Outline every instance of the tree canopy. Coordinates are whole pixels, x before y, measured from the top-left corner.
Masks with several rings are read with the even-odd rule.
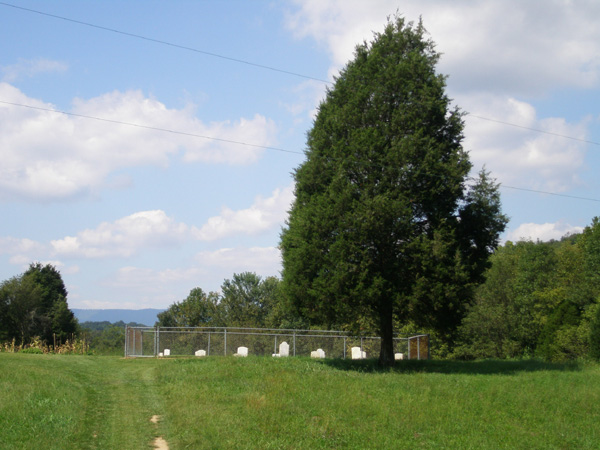
[[[165,311],[158,315],[158,325],[169,327],[181,326],[246,327],[258,328],[265,327],[271,327],[275,328],[287,323],[288,317],[282,308],[279,296],[279,280],[274,277],[263,278],[251,271],[238,274],[234,274],[232,278],[224,280],[221,287],[221,293],[211,292],[207,294],[199,287],[192,289],[187,298],[180,302],[175,302]]]
[[[592,224],[584,229],[583,233],[564,237],[561,241],[539,242],[523,241],[515,243],[509,242],[498,248],[491,258],[491,266],[485,274],[486,281],[477,288],[474,303],[470,308],[460,328],[459,344],[454,351],[454,356],[465,358],[509,358],[527,356],[538,356],[550,361],[561,361],[589,356],[600,359],[600,279],[598,275],[600,256],[600,220],[594,217]]]
[[[19,344],[27,344],[31,338],[38,337],[49,344],[55,341],[64,342],[77,331],[78,323],[67,303],[67,291],[59,271],[53,266],[49,264],[45,265],[34,263],[22,275],[14,277],[3,282],[0,287],[0,328],[0,340],[9,340],[14,338]]]
[[[374,329],[382,338],[380,363],[393,364],[393,318],[434,327],[448,337],[460,322],[473,287],[479,281],[507,220],[501,213],[497,187],[483,170],[474,184],[468,185],[471,164],[462,144],[463,116],[445,94],[445,78],[434,70],[439,57],[421,22],[415,25],[396,16],[372,42],[357,46],[354,58],[342,71],[320,105],[313,127],[308,134],[306,160],[295,171],[295,200],[281,238],[284,292],[298,313],[316,323],[327,326],[345,327],[359,333]]]

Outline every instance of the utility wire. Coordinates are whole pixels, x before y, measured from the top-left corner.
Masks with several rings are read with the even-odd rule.
[[[53,18],[131,37],[159,44],[181,49],[259,68],[295,76],[320,82],[331,85],[330,81],[248,61],[165,41],[103,26],[44,12],[0,1],[1,5]],[[73,113],[52,109],[8,102],[0,100],[0,103],[72,116],[129,126],[193,137],[259,148],[272,150],[294,154],[304,154],[304,152],[290,150],[274,147],[247,143],[191,133],[162,128],[127,122]],[[524,126],[504,121],[489,118],[468,112],[467,115],[475,118],[522,129],[555,136],[589,144],[600,146],[599,142],[592,141],[561,134]],[[517,187],[500,184],[500,187],[528,192],[550,195],[588,201],[600,202],[599,199],[582,197]]]
[[[105,122],[122,125],[163,132],[192,137],[239,145],[288,153],[304,155],[304,152],[289,150],[277,147],[254,144],[227,139],[219,138],[187,132],[152,126],[129,122],[128,122],[74,113],[48,108],[9,102],[0,100],[0,103],[3,104],[31,109],[36,110],[61,114],[69,116],[82,118]]]
[[[470,113],[468,113],[465,115],[488,121],[518,128],[536,132],[546,134],[577,141],[589,144],[596,145],[600,146],[599,142],[592,141],[574,137],[566,135],[528,127],[516,124],[495,119],[488,118]]]
[[[185,50],[238,63],[307,79],[321,82],[331,86],[334,82],[270,66],[260,64],[194,48],[158,39],[140,35],[99,25],[49,13],[0,1],[0,5],[33,13],[78,24],[135,38],[155,43]],[[483,120],[545,134],[573,140],[594,145],[600,146],[599,142],[592,141],[561,134],[524,126],[517,124],[490,118],[471,113],[467,113],[468,116],[474,117]]]
[[[180,135],[246,146],[251,147],[276,151],[293,154],[305,155],[305,152],[292,150],[269,146],[260,145],[225,139],[164,128],[122,121],[68,112],[54,109],[22,104],[0,100],[0,104],[3,104],[36,110],[55,113],[75,117],[134,127]],[[503,188],[517,190],[534,193],[587,201],[597,202],[600,203],[600,199],[589,198],[538,190],[510,186],[500,183],[498,187]]]
[[[589,198],[585,197],[576,196],[565,194],[561,194],[552,192],[530,189],[517,187],[500,184],[500,188],[504,188],[528,192],[540,194],[544,194],[549,195],[574,199],[581,200],[596,202],[600,203],[600,199]]]
[[[37,14],[78,24],[131,37],[159,44],[189,51],[238,63],[263,69],[286,74],[307,79],[321,82],[327,84],[331,84],[330,81],[274,67],[256,63],[203,50],[166,41],[137,34],[111,28],[61,16],[48,13],[3,2],[0,2],[1,5]]]

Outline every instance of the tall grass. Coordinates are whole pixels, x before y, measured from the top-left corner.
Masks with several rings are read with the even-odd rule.
[[[109,357],[66,355],[37,355],[0,353],[0,449],[133,449],[152,448],[151,442],[158,434],[165,438],[171,449],[577,449],[597,449],[600,441],[600,366],[595,364],[558,365],[531,361],[488,361],[476,362],[404,361],[394,370],[381,370],[371,361],[313,360],[301,358],[217,357],[198,359],[124,359]],[[162,416],[157,426],[149,422],[154,414]]]

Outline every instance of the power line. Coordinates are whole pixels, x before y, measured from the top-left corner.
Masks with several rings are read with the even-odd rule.
[[[1,5],[53,18],[131,37],[159,44],[181,49],[259,68],[313,80],[328,84],[333,82],[314,77],[265,65],[202,50],[191,47],[107,27],[19,6],[0,1]],[[8,102],[0,100],[0,103],[67,115],[77,117],[158,131],[234,144],[295,154],[304,154],[304,152],[289,150],[276,147],[266,146],[219,138],[145,125],[73,113],[52,109]],[[599,142],[592,141],[539,129],[528,127],[513,123],[486,117],[471,113],[467,113],[468,116],[504,125],[559,137],[589,144],[600,146]],[[503,188],[589,201],[600,202],[598,199],[582,197],[504,185],[500,184]]]
[[[98,117],[74,113],[48,108],[22,104],[0,100],[0,103],[8,105],[49,112],[87,119],[128,126],[186,136],[245,146],[269,150],[273,150],[286,153],[304,155],[304,152],[269,146],[248,143],[232,140],[219,138],[203,135],[164,128]],[[500,182],[499,187],[504,188],[534,193],[587,201],[598,202],[600,203],[600,199],[583,197],[531,189],[505,185]]]
[[[288,153],[304,155],[304,152],[289,150],[277,147],[254,144],[227,139],[219,138],[203,135],[164,128],[117,120],[98,117],[74,113],[48,108],[9,102],[0,100],[0,103],[20,107],[48,112],[51,112],[76,117],[111,123],[141,128],[151,130],[192,137],[239,145]]]
[[[334,82],[266,65],[256,63],[203,50],[141,35],[112,28],[53,14],[0,1],[1,5],[57,19],[123,35],[130,37],[197,53],[263,69],[321,82],[330,85]],[[543,130],[524,126],[517,124],[496,119],[489,118],[479,115],[471,113],[467,113],[468,116],[504,125],[555,136],[594,145],[600,146],[600,142],[591,141],[566,135]]]
[[[540,194],[543,194],[567,198],[581,200],[596,202],[600,203],[600,199],[589,198],[585,197],[576,196],[565,194],[561,194],[552,192],[523,188],[511,186],[500,184],[500,188],[504,188],[528,192]]]
[[[516,124],[495,119],[488,118],[478,115],[470,113],[467,113],[468,116],[474,117],[479,119],[501,124],[514,127],[536,132],[546,134],[577,141],[589,144],[596,145],[600,146],[599,142],[592,141],[574,137],[562,134],[556,133],[534,128],[524,126]]]
[[[74,23],[135,38],[163,45],[193,52],[242,64],[276,72],[282,73],[302,78],[321,82],[327,84],[331,84],[330,81],[274,67],[256,63],[203,50],[162,40],[141,35],[111,28],[61,16],[3,2],[0,2],[1,5],[41,15]]]

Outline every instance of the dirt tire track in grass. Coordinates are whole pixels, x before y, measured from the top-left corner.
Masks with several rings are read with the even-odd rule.
[[[168,444],[164,439],[163,437],[159,436],[154,439],[153,444],[155,450],[169,450],[169,448]],[[161,418],[159,415],[153,415],[150,420],[153,424],[157,425]]]

